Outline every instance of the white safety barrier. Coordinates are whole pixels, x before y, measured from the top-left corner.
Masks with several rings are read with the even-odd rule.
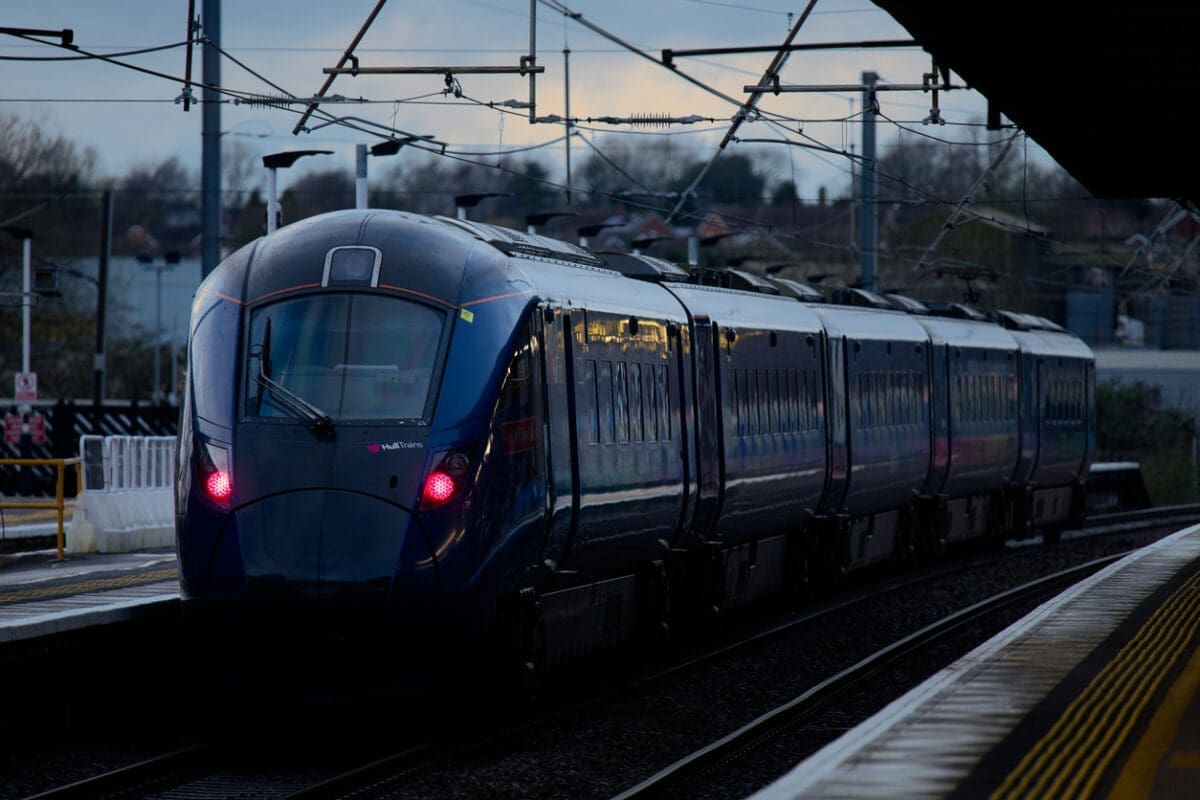
[[[146,548],[170,547],[174,545],[174,470],[176,438],[168,436],[106,436],[86,435],[80,437],[84,490],[77,499],[67,538],[67,550],[72,553],[95,552],[107,553],[126,552]]]

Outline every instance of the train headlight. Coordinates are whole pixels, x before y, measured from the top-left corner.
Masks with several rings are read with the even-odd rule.
[[[424,481],[420,501],[420,508],[431,508],[453,499],[466,484],[470,467],[470,458],[465,452],[455,450],[442,454]]]
[[[206,498],[217,505],[227,506],[232,496],[233,486],[228,450],[212,443],[196,440],[196,461],[197,473]]]

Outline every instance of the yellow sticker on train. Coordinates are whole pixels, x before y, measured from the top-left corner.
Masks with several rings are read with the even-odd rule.
[[[464,308],[460,312],[460,316],[464,321],[468,323],[472,323],[474,317],[473,313],[469,310]]]

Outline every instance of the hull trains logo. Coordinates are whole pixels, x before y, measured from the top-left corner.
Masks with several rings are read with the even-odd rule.
[[[368,452],[373,453],[392,451],[415,449],[419,449],[423,447],[422,442],[393,442],[389,443],[374,443],[366,445]]]

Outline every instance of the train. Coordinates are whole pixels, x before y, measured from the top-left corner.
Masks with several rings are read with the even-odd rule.
[[[235,251],[206,278],[194,297],[179,429],[175,518],[183,618],[206,654],[226,665],[264,658],[282,666],[267,683],[300,664],[371,663],[402,692],[453,683],[462,664],[556,665],[646,637],[662,637],[708,616],[837,580],[855,571],[935,557],[958,543],[1053,534],[1080,520],[1095,442],[1095,363],[1081,339],[1043,317],[847,288],[823,293],[802,282],[740,270],[691,268],[644,254],[599,252],[541,235],[463,219],[372,209],[335,211],[296,222]]]

